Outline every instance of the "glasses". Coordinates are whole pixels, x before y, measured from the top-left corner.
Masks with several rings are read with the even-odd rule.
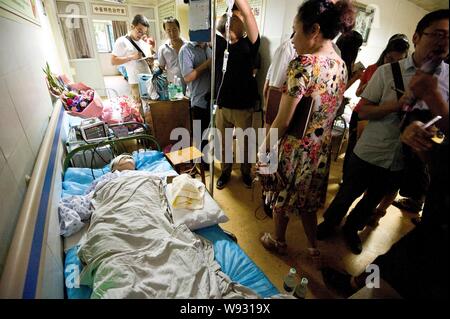
[[[139,34],[143,35],[146,34],[146,31],[140,30],[142,29],[135,28],[134,30]]]
[[[424,32],[421,34],[426,35],[434,38],[443,39],[441,40],[450,38],[448,32],[440,31],[435,31],[433,32]]]

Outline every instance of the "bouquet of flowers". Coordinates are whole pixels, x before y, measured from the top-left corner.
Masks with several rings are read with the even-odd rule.
[[[91,103],[94,97],[94,90],[90,89],[89,90],[77,92],[75,91],[70,91],[66,90],[62,92],[61,96],[60,96],[64,106],[65,110],[73,112],[83,112],[86,107]]]
[[[42,69],[46,76],[46,78],[47,86],[51,94],[55,97],[59,97],[63,92],[66,88],[64,82],[57,76],[51,72],[49,65],[47,61],[45,68]]]
[[[108,104],[103,111],[103,119],[108,123],[115,123],[132,122],[145,123],[139,111],[139,106],[134,100],[134,99],[127,96],[121,96],[116,98],[111,99]],[[128,125],[128,130],[133,130],[137,128],[137,125]]]

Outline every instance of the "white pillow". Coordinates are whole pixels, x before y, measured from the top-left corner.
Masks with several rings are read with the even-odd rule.
[[[171,205],[172,200],[171,195],[171,190],[172,184],[168,184],[166,188],[166,195],[172,212],[172,216],[175,226],[178,226],[182,224],[186,224],[191,231],[211,226],[216,224],[223,223],[227,222],[229,219],[208,192],[205,192],[204,205],[202,209],[194,210],[184,209],[180,208],[174,209]]]

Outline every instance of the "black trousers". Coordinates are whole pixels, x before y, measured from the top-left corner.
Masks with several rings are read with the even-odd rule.
[[[354,201],[365,192],[365,196],[361,199],[346,219],[346,226],[348,229],[361,230],[365,227],[371,216],[374,210],[384,196],[398,189],[402,171],[395,172],[373,165],[359,158],[353,153],[348,163],[348,169],[347,173],[344,177],[343,183],[340,188],[334,199],[324,214],[325,222],[336,226],[340,224]]]
[[[430,181],[430,177],[426,165],[422,161],[410,148],[404,145],[405,163],[405,167],[400,186],[400,196],[411,198],[418,201],[424,201],[427,192],[429,187]]]
[[[353,153],[353,150],[356,145],[357,139],[357,129],[359,118],[358,113],[354,111],[353,110],[351,117],[349,125],[349,135],[347,143],[347,148],[345,154],[343,165],[343,180],[348,170],[348,164],[351,157]]]

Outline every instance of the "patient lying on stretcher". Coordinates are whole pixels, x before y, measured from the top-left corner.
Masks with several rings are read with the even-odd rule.
[[[253,298],[258,297],[253,291],[234,282],[223,272],[215,259],[212,243],[194,233],[184,224],[177,225],[173,223],[165,190],[165,181],[150,172],[136,171],[132,158],[115,159],[111,164],[111,172],[96,180],[86,194],[78,197],[85,199],[84,213],[80,213],[80,207],[74,207],[73,212],[78,214],[79,221],[83,222],[82,217],[90,218],[89,228],[80,241],[77,254],[84,267],[80,275],[80,284],[90,286],[92,290],[91,298]],[[63,224],[67,221],[62,218]]]
[[[136,164],[133,157],[128,154],[121,154],[113,159],[110,164],[110,173],[108,173],[95,180],[86,191],[84,195],[78,195],[70,196],[61,200],[58,207],[60,227],[60,236],[69,237],[82,229],[87,221],[89,220],[93,210],[93,207],[91,201],[95,190],[111,180],[135,170],[136,168]]]

